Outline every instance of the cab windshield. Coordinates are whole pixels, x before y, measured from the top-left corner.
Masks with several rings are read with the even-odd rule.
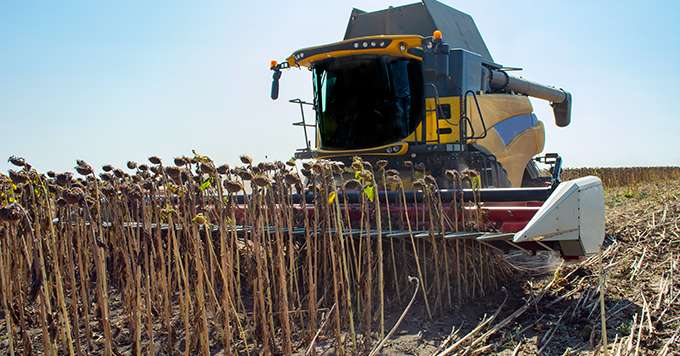
[[[416,60],[384,56],[351,56],[353,57],[336,58],[317,63],[313,67],[314,94],[321,148],[328,149],[353,149],[366,148],[384,145],[407,137],[415,128],[421,120],[423,104],[421,63]]]

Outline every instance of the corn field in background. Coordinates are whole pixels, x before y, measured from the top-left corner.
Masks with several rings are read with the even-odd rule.
[[[563,180],[569,180],[590,175],[599,177],[602,181],[605,187],[616,187],[637,185],[643,183],[667,180],[680,179],[680,167],[622,167],[618,168],[568,168],[564,169],[561,176]]]
[[[21,158],[9,158],[17,168],[0,177],[0,295],[3,329],[0,333],[8,354],[146,354],[165,353],[209,355],[217,352],[251,354],[301,352],[327,334],[336,353],[368,353],[386,334],[385,309],[400,311],[409,304],[414,288],[429,317],[497,289],[511,271],[492,247],[472,240],[449,241],[436,237],[444,231],[477,230],[482,222],[474,201],[459,201],[450,209],[444,209],[435,192],[437,183],[431,176],[416,180],[414,185],[425,192],[426,202],[414,211],[402,208],[396,217],[377,194],[387,189],[403,192],[402,178],[382,161],[375,167],[356,159],[350,168],[322,160],[298,169],[293,163],[254,163],[250,157],[241,156],[242,166],[215,165],[208,157],[197,155],[177,158],[169,165],[152,156],[148,165],[128,162],[125,170],[106,165],[99,172],[84,161],[77,161],[76,174],[48,172],[42,175]],[[349,190],[362,192],[357,216],[339,201]],[[447,173],[457,188],[476,177],[473,171]],[[292,202],[291,193],[314,195],[313,202]],[[400,236],[390,236],[392,229],[409,232]],[[416,230],[431,232],[415,239]],[[399,206],[409,205],[404,194]]]

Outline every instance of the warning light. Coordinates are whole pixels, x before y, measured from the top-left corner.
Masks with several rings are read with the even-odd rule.
[[[270,63],[270,69],[271,69],[275,68],[278,64],[279,63],[275,60],[271,60]]]
[[[438,30],[435,30],[433,33],[433,38],[436,40],[442,40],[442,32]]]

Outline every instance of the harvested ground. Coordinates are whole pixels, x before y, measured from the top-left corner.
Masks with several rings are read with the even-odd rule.
[[[606,236],[601,265],[599,256],[594,256],[584,261],[561,265],[553,259],[538,256],[543,263],[525,257],[522,266],[528,270],[509,283],[507,289],[508,300],[494,319],[479,329],[481,323],[496,312],[505,297],[504,293],[483,299],[430,321],[423,318],[420,310],[412,311],[395,336],[382,351],[387,354],[406,354],[429,355],[455,345],[450,353],[517,354],[544,354],[549,355],[602,353],[600,294],[600,271],[604,271],[605,290],[604,297],[608,349],[610,354],[679,354],[680,347],[680,282],[678,265],[680,261],[680,180],[663,181],[607,190]],[[518,256],[514,256],[511,261],[518,263]]]

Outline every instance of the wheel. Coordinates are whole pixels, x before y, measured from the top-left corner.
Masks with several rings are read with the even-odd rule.
[[[549,177],[541,176],[541,171],[536,164],[536,162],[532,160],[527,165],[524,172],[522,182],[522,187],[544,187],[550,182]]]
[[[505,169],[499,162],[494,160],[492,163],[492,174],[493,178],[489,185],[487,182],[487,187],[491,187],[502,188],[511,187],[511,183],[508,178],[507,173]]]

